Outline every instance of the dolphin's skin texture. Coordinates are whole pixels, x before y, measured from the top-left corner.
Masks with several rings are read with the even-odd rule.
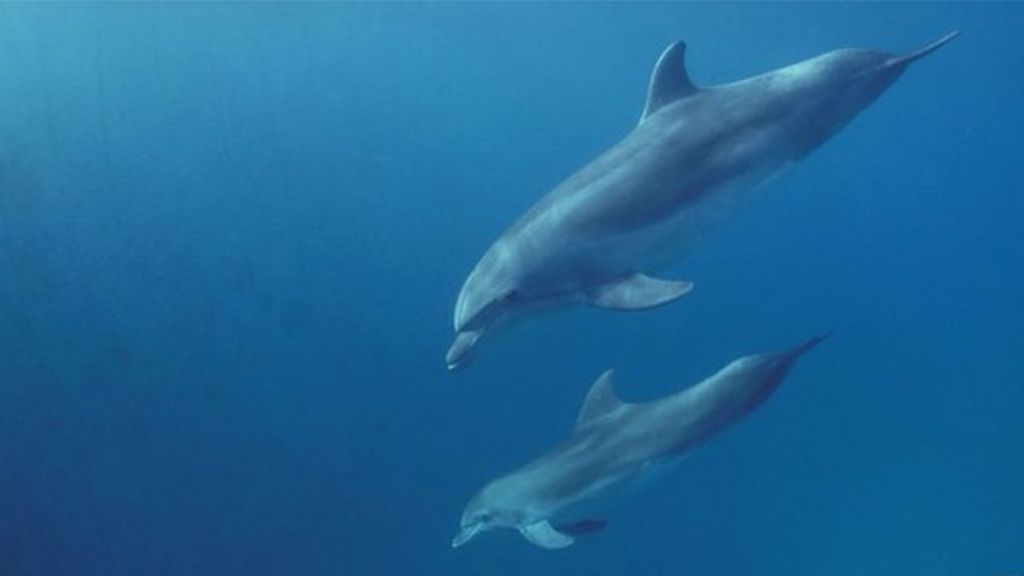
[[[509,474],[490,482],[473,497],[463,512],[460,531],[451,544],[457,548],[482,532],[498,528],[516,529],[532,544],[549,549],[565,548],[574,542],[573,535],[602,528],[604,524],[593,520],[579,521],[579,510],[647,472],[680,457],[693,447],[755,410],[784,380],[800,356],[818,344],[824,337],[816,337],[788,351],[748,356],[734,361],[709,378],[685,390],[652,402],[637,404],[625,404],[615,396],[611,371],[606,372],[593,385],[585,399],[572,435],[555,449]],[[560,523],[568,523],[569,529],[559,529]]]
[[[581,303],[617,310],[638,310],[664,305],[690,292],[692,283],[657,279],[646,275],[683,254],[714,224],[744,200],[747,192],[785,166],[803,158],[833,136],[897,80],[908,65],[956,37],[956,31],[918,51],[901,56],[871,50],[839,49],[768,73],[724,85],[697,87],[691,82],[684,67],[685,44],[678,42],[665,49],[652,72],[646,105],[638,125],[624,139],[553,189],[495,241],[465,280],[454,309],[455,338],[445,358],[450,370],[464,365],[482,337],[507,318],[529,312],[541,306]]]

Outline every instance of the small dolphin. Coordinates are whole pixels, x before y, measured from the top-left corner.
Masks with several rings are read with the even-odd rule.
[[[783,381],[799,357],[817,345],[824,337],[819,335],[788,351],[748,356],[734,361],[709,378],[685,390],[652,402],[633,404],[623,403],[614,393],[612,371],[607,371],[593,384],[584,401],[571,437],[553,450],[519,469],[488,484],[473,497],[462,514],[460,531],[452,541],[452,547],[459,547],[480,533],[498,528],[517,529],[529,542],[546,549],[564,548],[574,542],[574,536],[604,528],[604,521],[578,518],[581,508],[610,495],[639,477],[677,459],[695,446],[755,410]]]
[[[955,31],[922,49],[904,56],[859,49],[836,50],[769,73],[718,86],[696,87],[684,68],[685,43],[672,43],[659,58],[650,80],[646,104],[638,124],[624,139],[552,190],[491,245],[464,282],[454,309],[455,338],[445,358],[450,370],[464,365],[482,337],[507,318],[547,306],[581,303],[614,310],[642,310],[667,304],[691,292],[692,282],[661,279],[646,275],[687,251],[712,226],[750,195],[750,191],[782,168],[808,155],[840,130],[898,79],[907,66],[957,37]]]

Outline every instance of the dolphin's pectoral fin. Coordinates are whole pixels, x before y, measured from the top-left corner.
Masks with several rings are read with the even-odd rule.
[[[647,98],[640,122],[667,104],[686,97],[699,91],[698,87],[692,83],[685,67],[685,54],[686,46],[684,42],[679,41],[672,44],[664,50],[656,64],[650,79]]]
[[[525,539],[536,546],[547,549],[559,549],[567,547],[575,543],[573,538],[554,529],[547,520],[543,520],[535,523],[520,527],[519,530]]]
[[[556,528],[559,532],[573,536],[579,536],[600,531],[607,527],[608,523],[606,520],[598,519],[586,519],[567,525],[561,525]]]
[[[588,303],[599,307],[618,310],[641,310],[661,306],[677,299],[689,293],[693,288],[693,282],[663,280],[649,277],[638,273],[621,278],[609,283],[587,289],[584,294]]]

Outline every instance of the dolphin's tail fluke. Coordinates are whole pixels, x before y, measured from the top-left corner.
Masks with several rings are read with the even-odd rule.
[[[888,64],[891,66],[898,65],[905,65],[924,57],[937,50],[960,35],[960,31],[953,31],[921,49],[906,55],[896,56],[889,60]]]

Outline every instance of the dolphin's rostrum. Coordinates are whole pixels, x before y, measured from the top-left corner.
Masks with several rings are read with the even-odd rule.
[[[872,50],[840,49],[768,73],[724,85],[696,87],[684,68],[685,45],[678,41],[662,52],[651,77],[646,104],[637,126],[623,140],[564,181],[529,210],[487,250],[463,284],[454,311],[455,338],[445,360],[451,369],[464,365],[482,337],[510,316],[522,314],[542,305],[580,303],[616,310],[641,310],[669,303],[689,293],[693,286],[690,282],[655,278],[648,274],[686,252],[716,222],[744,200],[750,190],[785,166],[803,158],[835,134],[898,79],[909,64],[954,39],[956,31],[918,51],[900,56]]]
[[[529,542],[547,549],[565,548],[574,542],[573,534],[600,529],[604,523],[578,517],[580,510],[648,472],[681,456],[696,445],[755,410],[784,380],[800,356],[818,344],[824,337],[815,337],[788,351],[747,356],[734,361],[707,379],[683,391],[646,403],[623,403],[614,393],[612,371],[605,372],[592,386],[584,401],[571,436],[550,452],[516,470],[489,483],[472,498],[462,514],[460,531],[452,541],[452,547],[459,547],[482,532],[498,528],[517,529]]]

